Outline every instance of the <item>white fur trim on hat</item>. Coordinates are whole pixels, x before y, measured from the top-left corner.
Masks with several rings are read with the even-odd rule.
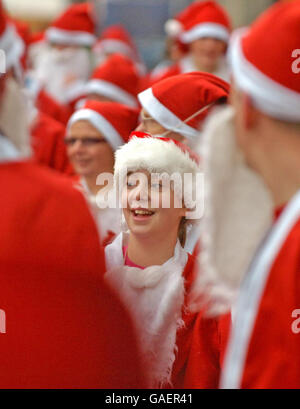
[[[77,31],[71,31],[60,29],[54,27],[50,27],[50,28],[46,30],[46,40],[53,43],[62,44],[66,44],[84,46],[91,46],[95,43],[96,39],[94,35],[87,32]]]
[[[99,132],[103,133],[104,138],[105,137],[115,151],[119,146],[124,145],[124,140],[115,128],[101,115],[94,111],[90,109],[81,109],[73,114],[70,119],[68,123],[68,130],[70,129],[71,125],[78,121],[82,120],[86,120],[92,124]]]
[[[149,88],[137,95],[140,102],[144,109],[146,109],[149,114],[166,129],[180,134],[190,139],[195,139],[199,137],[199,131],[193,128],[186,124],[178,117],[173,113],[155,97],[151,88]]]
[[[92,93],[99,94],[118,102],[136,108],[138,105],[136,98],[118,86],[110,82],[103,80],[93,79],[88,82],[84,89],[86,95]]]
[[[238,88],[250,95],[257,108],[266,114],[278,119],[296,122],[300,122],[300,94],[280,84],[264,74],[246,59],[243,53],[241,45],[241,39],[246,29],[238,30],[234,35],[229,50],[229,54],[234,80]]]
[[[184,43],[190,43],[200,38],[209,37],[218,39],[223,41],[226,43],[228,42],[230,35],[229,31],[223,26],[219,24],[213,23],[202,23],[195,26],[191,29],[182,33],[180,36],[180,40]]]
[[[181,180],[185,181],[184,174],[193,174],[192,187],[185,196],[185,205],[190,209],[194,206],[191,204],[195,193],[196,186],[195,175],[201,171],[196,162],[190,156],[188,152],[185,152],[171,140],[165,141],[151,136],[143,138],[133,136],[128,143],[120,147],[115,153],[115,163],[114,174],[116,185],[119,189],[119,183],[123,182],[129,171],[146,170],[150,173],[166,173],[171,176],[177,173],[181,175]]]
[[[7,70],[14,66],[17,69],[20,64],[20,60],[25,50],[25,46],[23,41],[18,35],[13,25],[8,23],[7,26],[3,34],[0,38],[0,49],[5,52],[5,60],[6,70]]]

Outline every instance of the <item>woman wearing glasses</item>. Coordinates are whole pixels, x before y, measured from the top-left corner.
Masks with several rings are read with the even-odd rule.
[[[97,214],[97,220],[99,221],[101,237],[103,244],[107,244],[114,236],[120,232],[121,221],[119,209],[113,208],[105,208],[101,209],[97,204],[97,198],[101,192],[103,185],[97,181],[98,176],[108,172],[113,176],[114,160],[114,151],[126,142],[130,133],[136,126],[139,113],[137,109],[131,108],[117,103],[93,101],[86,101],[82,108],[75,112],[69,120],[65,140],[69,159],[75,171],[80,178],[80,183]]]

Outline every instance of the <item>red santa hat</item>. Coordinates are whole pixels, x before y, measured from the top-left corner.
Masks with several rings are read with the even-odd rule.
[[[117,184],[124,180],[129,171],[146,170],[150,173],[166,173],[170,175],[177,174],[181,174],[181,179],[187,183],[183,176],[186,174],[193,174],[191,190],[185,189],[187,193],[185,196],[185,204],[187,208],[193,208],[192,202],[196,187],[195,175],[200,172],[198,156],[184,144],[169,138],[158,137],[154,137],[147,133],[141,132],[132,132],[128,143],[119,148],[115,153],[115,165],[114,176]]]
[[[226,100],[229,94],[229,84],[217,77],[211,74],[199,72],[191,72],[193,73],[182,74],[170,77],[156,83],[151,87],[139,94],[138,98],[142,106],[151,116],[154,119],[166,129],[180,134],[189,139],[194,140],[199,138],[200,133],[201,123],[207,115],[213,105],[219,102]]]
[[[269,9],[248,29],[240,30],[235,33],[231,42],[229,52],[234,80],[238,88],[249,94],[257,108],[269,116],[283,120],[300,123],[300,89],[299,58],[300,12],[300,0],[289,2],[280,2]]]
[[[73,123],[83,120],[87,121],[97,129],[105,138],[110,144],[114,150],[128,141],[128,138],[131,132],[137,125],[139,110],[118,103],[93,101],[86,101],[82,108],[75,112],[70,119],[67,126],[68,131]]]
[[[102,52],[106,54],[110,54],[119,53],[124,55],[134,60],[138,60],[138,52],[133,40],[127,30],[121,25],[112,25],[103,31],[101,36],[94,46],[94,52]]]
[[[135,64],[128,58],[119,54],[115,54],[108,59],[105,63],[101,64],[96,68],[84,89],[84,94],[89,94],[93,93],[101,95],[111,99],[114,101],[133,107],[138,107],[138,102],[136,97],[138,92],[139,76]]]
[[[96,21],[92,5],[91,3],[81,3],[72,5],[56,19],[46,31],[45,34],[47,41],[58,44],[84,46],[92,46],[96,40],[95,34],[96,26]]]
[[[178,37],[184,43],[190,43],[200,38],[207,37],[215,38],[223,41],[227,43],[230,36],[231,27],[230,18],[222,7],[213,1],[196,1],[186,8],[173,19],[167,21],[165,28],[168,35]]]
[[[3,73],[13,67],[14,67],[18,76],[21,76],[22,70],[21,59],[25,52],[25,45],[22,39],[17,33],[16,29],[13,23],[9,21],[2,6],[2,2],[0,0],[0,49],[5,53],[1,57],[0,65],[4,65],[0,67],[0,72]]]

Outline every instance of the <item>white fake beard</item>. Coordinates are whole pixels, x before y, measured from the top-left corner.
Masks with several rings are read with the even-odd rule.
[[[27,156],[31,153],[30,143],[30,133],[29,129],[30,125],[30,118],[29,105],[24,92],[19,84],[12,78],[7,78],[6,80],[4,94],[1,98],[0,105],[0,130],[14,145],[22,155]]]
[[[42,85],[48,93],[58,101],[62,103],[68,103],[70,99],[69,95],[72,89],[79,84],[84,84],[88,79],[91,73],[91,59],[89,50],[83,48],[77,49],[68,49],[58,50],[53,48],[46,52],[45,51],[39,60],[35,73],[35,77]]]
[[[205,205],[204,216],[201,221],[199,267],[198,275],[192,290],[191,305],[191,310],[199,310],[204,304],[208,303],[208,313],[215,315],[227,312],[233,305],[242,280],[245,275],[256,250],[272,224],[274,208],[270,193],[260,176],[246,165],[244,155],[236,145],[234,126],[234,109],[228,106],[213,113],[208,119],[203,134],[203,139],[198,148],[198,152],[203,158],[203,162],[205,182]]]

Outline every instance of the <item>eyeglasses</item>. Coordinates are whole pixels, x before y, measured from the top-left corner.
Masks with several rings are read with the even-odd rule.
[[[77,141],[80,141],[83,146],[92,146],[97,144],[106,142],[106,140],[105,139],[93,138],[78,138],[72,137],[70,138],[66,138],[64,139],[64,143],[68,146],[72,146],[76,144]]]

